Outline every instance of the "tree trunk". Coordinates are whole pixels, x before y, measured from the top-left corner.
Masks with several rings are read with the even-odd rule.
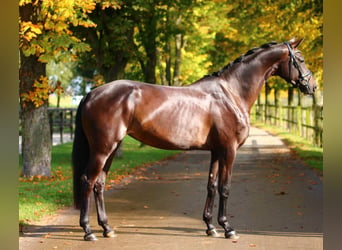
[[[148,83],[156,84],[156,74],[155,76],[156,68],[156,58],[157,60],[156,53],[156,48],[154,45],[154,51],[153,48],[146,48],[147,58],[147,59],[145,70],[144,72],[145,80]]]
[[[105,82],[108,83],[115,80],[122,79],[124,78],[125,68],[127,64],[128,60],[128,58],[121,57],[119,58],[115,58],[117,59],[116,62],[112,62],[114,63],[109,66],[104,66],[103,64],[101,68],[98,69],[104,78]]]
[[[22,141],[22,175],[25,176],[38,176],[36,175],[50,176],[51,148],[51,140],[48,113],[47,109],[48,105],[47,101],[41,106],[37,108],[31,102],[25,102],[20,98],[21,108]],[[38,62],[38,58],[34,56],[26,57],[21,54],[20,61],[20,71],[19,75],[20,81],[20,94],[26,93],[31,90],[33,91],[33,82],[41,76],[45,76],[46,64]]]
[[[169,40],[167,41],[166,50],[166,64],[165,75],[168,87],[169,86],[174,85],[172,84],[171,75],[171,45]]]
[[[47,104],[38,108],[32,109],[24,109],[21,117],[22,123],[22,176],[36,176],[41,175],[46,176],[50,176],[51,150],[51,140],[49,124],[47,113]]]
[[[178,34],[176,35],[175,36],[175,55],[174,70],[174,74],[173,81],[175,86],[179,86],[180,84],[179,78],[180,72],[180,70],[182,58],[181,48],[182,49],[184,45],[183,36],[182,34]]]

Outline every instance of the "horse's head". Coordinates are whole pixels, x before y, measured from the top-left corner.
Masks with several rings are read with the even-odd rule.
[[[307,67],[304,61],[304,59],[300,52],[297,48],[301,43],[304,39],[292,39],[289,41],[284,43],[288,52],[288,56],[286,60],[280,63],[277,74],[289,82],[295,87],[299,87],[302,93],[313,95],[315,91],[316,87],[316,82],[312,75],[311,71]]]

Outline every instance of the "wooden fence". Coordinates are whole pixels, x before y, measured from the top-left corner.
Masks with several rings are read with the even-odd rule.
[[[255,104],[252,110],[251,114],[251,118],[257,121],[282,128],[293,133],[303,137],[310,141],[317,146],[322,147],[323,143],[323,106],[312,106],[308,107],[294,106],[282,106],[259,104]]]
[[[290,132],[301,136],[312,142],[316,146],[322,147],[323,143],[322,134],[323,136],[323,106],[304,107],[298,106],[282,106],[259,104],[255,104],[251,112],[251,119],[256,121],[265,123],[274,126],[280,127]],[[63,135],[69,132],[71,140],[73,137],[75,125],[76,108],[48,108],[51,134],[55,133],[59,133],[60,137],[60,143],[63,143]]]
[[[73,139],[73,137],[75,125],[76,108],[49,108],[48,111],[51,136],[52,138],[53,133],[59,133],[60,137],[60,143],[63,143],[64,133],[68,133],[70,134],[70,138]]]

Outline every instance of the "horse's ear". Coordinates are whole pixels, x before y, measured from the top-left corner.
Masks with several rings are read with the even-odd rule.
[[[296,48],[301,44],[304,39],[305,38],[301,38],[299,39],[294,38],[290,40],[289,43],[290,45],[291,43],[292,48]]]

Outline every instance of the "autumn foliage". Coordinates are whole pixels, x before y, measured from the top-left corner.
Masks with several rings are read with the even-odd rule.
[[[95,7],[95,2],[92,0],[73,1],[33,0],[19,0],[20,13],[19,22],[19,49],[23,56],[27,57],[34,56],[37,58],[37,62],[46,64],[50,61],[59,61],[75,59],[78,52],[86,51],[91,48],[74,35],[70,28],[74,26],[78,26],[91,27],[96,25],[90,21],[87,16]],[[56,91],[61,91],[60,86],[51,86],[46,75],[41,75],[36,78],[32,79],[33,83],[31,87],[26,91],[21,91],[21,95],[22,107],[28,102],[33,103],[35,107],[41,106],[48,99],[48,95]],[[20,74],[26,74],[28,73],[21,69]],[[24,62],[21,59],[21,64]]]

